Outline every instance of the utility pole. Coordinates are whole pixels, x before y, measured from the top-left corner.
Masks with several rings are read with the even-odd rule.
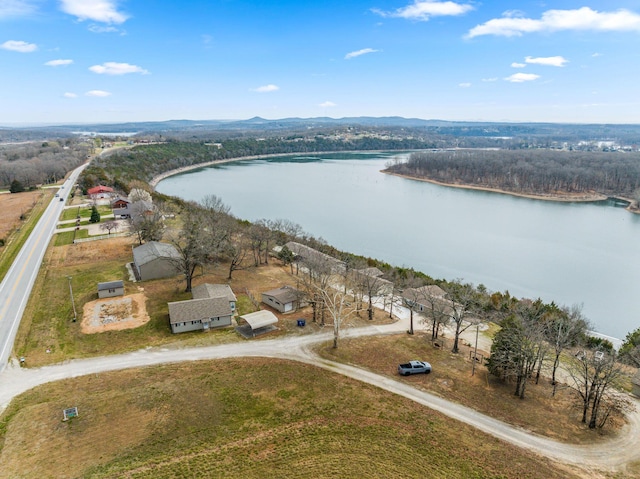
[[[74,298],[73,293],[71,279],[73,278],[70,276],[68,276],[69,287],[71,300],[74,315],[73,322],[77,322],[77,314],[75,306]]]
[[[476,333],[475,344],[473,361],[472,368],[472,376],[474,376],[475,372],[475,367],[477,360],[477,353],[478,341],[479,323],[477,323],[476,326]]]

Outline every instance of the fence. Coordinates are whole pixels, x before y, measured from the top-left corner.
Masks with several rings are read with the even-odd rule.
[[[120,237],[129,235],[130,234],[126,232],[122,232],[120,233],[116,233],[103,235],[91,236],[87,238],[82,238],[74,239],[73,243],[80,243],[100,240],[112,238],[116,237]]]

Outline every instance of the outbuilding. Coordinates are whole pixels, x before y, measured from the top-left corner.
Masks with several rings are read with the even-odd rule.
[[[265,310],[262,310],[246,314],[239,317],[239,318],[244,320],[250,328],[252,336],[271,331],[277,328],[274,325],[278,323],[278,319],[272,312]]]
[[[98,298],[104,298],[120,296],[124,296],[124,282],[121,280],[115,280],[117,281],[104,282],[98,283]]]
[[[136,276],[141,281],[175,276],[180,273],[180,255],[176,248],[171,244],[152,241],[133,248],[133,263]]]
[[[290,286],[282,286],[282,287],[262,293],[262,302],[282,313],[287,313],[295,311],[306,304],[304,301],[304,293]]]

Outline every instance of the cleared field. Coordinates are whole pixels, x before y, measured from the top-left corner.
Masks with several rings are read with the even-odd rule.
[[[483,434],[410,401],[347,378],[311,367],[280,360],[245,359],[194,363],[102,374],[49,384],[29,391],[13,402],[0,420],[0,469],[6,478],[163,478],[192,477],[243,478],[294,478],[355,477],[380,478],[557,478],[578,477],[538,457]],[[79,417],[62,423],[62,408],[78,406]]]
[[[581,412],[573,390],[560,386],[553,397],[550,381],[543,377],[536,386],[534,379],[530,384],[524,400],[514,395],[514,384],[504,383],[489,374],[482,364],[476,366],[475,375],[471,376],[472,362],[468,355],[470,348],[464,345],[458,355],[450,353],[451,343],[446,341],[444,348],[434,348],[426,335],[418,334],[413,336],[405,335],[344,340],[340,349],[323,348],[318,351],[322,356],[332,360],[356,365],[375,372],[397,378],[396,364],[412,359],[422,359],[430,362],[434,368],[431,374],[406,377],[402,381],[477,410],[483,413],[543,436],[570,443],[589,443],[611,439],[623,422],[623,418],[611,415],[610,422],[604,429],[590,430],[580,422]]]

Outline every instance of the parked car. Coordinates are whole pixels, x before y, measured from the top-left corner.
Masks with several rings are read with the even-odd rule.
[[[430,373],[432,369],[431,365],[427,362],[416,360],[412,360],[407,363],[399,364],[398,367],[398,372],[400,375],[407,376],[413,374],[417,374],[421,373],[428,374]]]

